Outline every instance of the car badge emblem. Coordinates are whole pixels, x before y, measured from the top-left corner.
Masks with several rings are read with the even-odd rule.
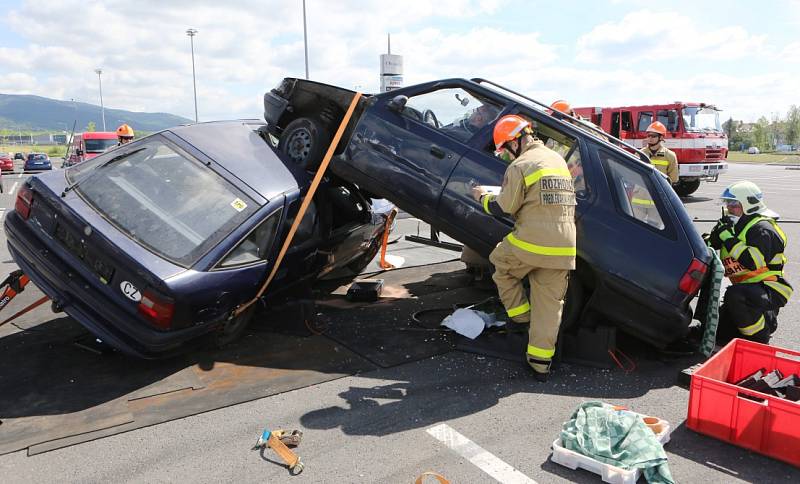
[[[138,289],[133,284],[128,281],[122,281],[120,284],[120,290],[126,297],[135,302],[140,302],[142,298],[141,294]]]

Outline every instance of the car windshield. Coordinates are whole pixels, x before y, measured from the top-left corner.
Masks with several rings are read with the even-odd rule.
[[[37,161],[44,160],[48,159],[47,158],[46,155],[41,154],[37,154],[33,156],[33,159]]]
[[[117,139],[84,139],[85,147],[85,151],[91,153],[99,153],[103,152],[107,149],[113,147],[117,145]]]
[[[79,184],[76,189],[89,204],[122,232],[151,251],[181,266],[189,267],[256,211],[258,207],[254,201],[211,169],[177,148],[156,138],[132,148],[128,153],[111,152],[67,169],[67,177],[70,182]]]
[[[718,111],[711,108],[689,107],[683,107],[683,117],[686,131],[721,131]]]

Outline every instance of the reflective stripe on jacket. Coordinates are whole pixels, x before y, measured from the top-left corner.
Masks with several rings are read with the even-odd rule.
[[[534,140],[525,152],[511,163],[506,170],[501,191],[494,200],[504,212],[509,214],[515,219],[515,227],[505,240],[517,250],[521,259],[533,266],[556,269],[574,269],[576,252],[575,208],[576,202],[572,178],[566,163],[560,155],[547,147],[539,140]]]
[[[665,147],[662,141],[658,150],[654,154],[650,151],[649,147],[645,146],[644,152],[658,171],[666,175],[672,184],[678,183],[679,177],[679,173],[677,157],[674,152]]]
[[[750,220],[746,220],[744,226],[734,238],[726,240],[719,252],[725,267],[725,274],[734,284],[751,283],[763,283],[778,293],[788,301],[792,294],[793,290],[791,286],[784,278],[784,268],[786,261],[784,252],[787,242],[787,237],[774,219],[760,215],[755,215]],[[768,222],[774,235],[769,237],[777,236],[780,241],[780,248],[768,247],[769,243],[761,243],[764,247],[753,241],[748,242],[747,236],[751,229],[761,222]]]

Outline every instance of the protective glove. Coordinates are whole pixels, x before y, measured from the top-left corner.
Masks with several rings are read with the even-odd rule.
[[[712,248],[719,250],[723,247],[723,242],[734,237],[732,224],[721,220],[712,230],[710,234],[708,240]]]

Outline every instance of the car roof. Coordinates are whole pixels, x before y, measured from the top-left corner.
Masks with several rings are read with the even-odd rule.
[[[216,162],[229,172],[268,200],[287,191],[295,190],[308,183],[310,178],[308,174],[284,161],[259,134],[257,130],[266,124],[262,121],[254,120],[236,120],[232,121],[219,121],[179,126],[168,130]]]

